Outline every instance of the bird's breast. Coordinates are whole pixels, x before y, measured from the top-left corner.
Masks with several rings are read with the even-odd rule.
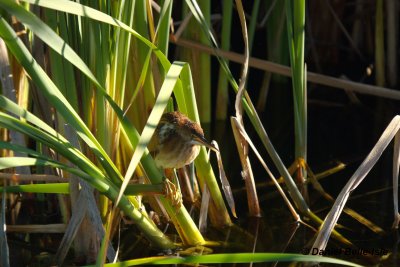
[[[159,150],[155,158],[156,164],[159,168],[181,168],[186,165],[191,164],[198,155],[200,151],[200,147],[197,145],[191,145],[186,144],[184,145],[181,143],[177,143],[174,147],[164,148]]]

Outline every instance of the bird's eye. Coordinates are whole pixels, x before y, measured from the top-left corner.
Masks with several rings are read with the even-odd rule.
[[[196,131],[197,130],[192,128],[191,131],[192,135],[196,135],[199,133]]]

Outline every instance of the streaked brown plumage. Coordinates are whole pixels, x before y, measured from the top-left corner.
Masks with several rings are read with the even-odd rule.
[[[154,137],[154,148],[152,152],[157,166],[164,169],[171,168],[180,168],[192,162],[198,155],[200,151],[200,145],[203,145],[211,149],[215,150],[217,149],[205,139],[203,131],[199,124],[193,122],[186,116],[179,112],[175,111],[175,112],[164,113],[155,132]]]

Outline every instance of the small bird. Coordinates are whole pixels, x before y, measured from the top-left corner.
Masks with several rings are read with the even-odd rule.
[[[219,150],[205,139],[203,130],[199,124],[190,120],[186,115],[176,111],[173,112],[164,113],[155,131],[154,138],[154,149],[152,152],[157,167],[165,169],[180,168],[191,163],[199,154],[201,145],[205,146],[215,151]]]

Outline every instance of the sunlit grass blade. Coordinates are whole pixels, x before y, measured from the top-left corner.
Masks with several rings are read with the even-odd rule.
[[[218,254],[194,256],[182,257],[176,256],[166,256],[152,257],[127,261],[111,264],[105,264],[106,267],[112,267],[131,266],[149,264],[157,265],[174,264],[216,264],[239,263],[285,262],[289,262],[291,263],[295,262],[316,263],[314,262],[328,263],[336,265],[350,266],[357,267],[362,267],[362,266],[351,262],[333,258],[318,256],[303,255],[299,254],[267,253],[228,253],[224,254]],[[94,267],[92,265],[85,267]]]
[[[49,183],[45,184],[34,184],[20,185],[14,186],[0,187],[0,191],[4,191],[8,193],[41,193],[62,194],[69,194],[69,183]]]

